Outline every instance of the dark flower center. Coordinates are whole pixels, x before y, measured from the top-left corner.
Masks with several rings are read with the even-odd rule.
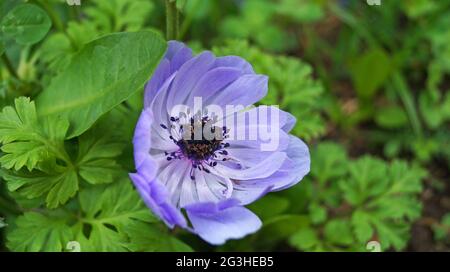
[[[211,167],[217,166],[217,160],[226,161],[228,153],[225,149],[230,146],[229,143],[223,143],[223,140],[227,138],[229,130],[225,126],[223,127],[214,126],[216,119],[211,119],[208,117],[200,117],[196,115],[190,118],[184,124],[180,124],[180,118],[171,117],[169,127],[161,123],[161,127],[169,132],[170,138],[179,148],[179,150],[175,152],[165,152],[168,161],[175,159],[187,158],[191,161],[193,168],[209,173],[209,170],[204,166],[206,164]],[[193,171],[191,171],[191,178],[194,179]]]

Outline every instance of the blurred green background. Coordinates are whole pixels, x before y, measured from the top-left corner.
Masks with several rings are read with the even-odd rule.
[[[293,251],[366,251],[378,250],[367,243],[374,240],[381,250],[408,251],[450,251],[450,50],[450,0],[380,0],[380,5],[370,5],[371,0],[177,0],[181,12],[179,38],[197,51],[211,50],[218,55],[239,55],[251,62],[258,73],[270,75],[269,94],[261,103],[275,105],[294,114],[299,121],[293,132],[309,143],[312,159],[311,174],[293,188],[264,198],[250,207],[264,220],[264,227],[257,233],[239,241],[232,241],[219,248],[213,248],[186,234],[180,234],[181,239],[197,250],[236,251],[270,250]],[[5,62],[0,65],[0,95],[2,105],[10,104],[15,94],[32,96],[41,90],[74,52],[85,43],[106,33],[152,29],[165,33],[165,8],[163,0],[82,0],[80,6],[69,6],[64,0],[28,1],[47,6],[57,19],[52,30],[43,41],[32,46],[22,46],[6,43],[5,47],[20,81],[10,77]],[[4,16],[18,1],[2,0],[0,15]]]

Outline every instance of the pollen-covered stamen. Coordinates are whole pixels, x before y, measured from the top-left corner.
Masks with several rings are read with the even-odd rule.
[[[200,112],[191,117],[186,115],[178,117],[169,117],[170,125],[161,124],[159,125],[169,133],[169,139],[179,146],[179,150],[172,152],[164,152],[168,161],[185,158],[190,160],[192,164],[190,172],[190,178],[195,181],[195,170],[211,173],[207,167],[215,167],[218,161],[226,161],[230,159],[226,150],[231,144],[222,142],[228,137],[229,130],[226,126],[220,127],[212,125],[217,122],[217,117],[210,118],[207,116],[202,116]],[[210,131],[207,136],[203,133]]]

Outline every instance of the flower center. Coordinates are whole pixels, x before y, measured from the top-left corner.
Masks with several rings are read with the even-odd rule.
[[[224,149],[231,145],[228,143],[223,143],[223,140],[227,138],[229,130],[225,127],[220,127],[212,125],[217,121],[217,118],[201,117],[198,113],[195,116],[186,118],[179,119],[181,118],[170,117],[170,125],[169,127],[163,124],[160,124],[162,128],[168,131],[170,135],[169,137],[179,148],[179,150],[175,152],[164,152],[168,161],[175,159],[180,159],[185,158],[191,161],[193,169],[197,169],[201,171],[210,172],[205,165],[212,167],[216,166],[218,161],[226,161],[230,159],[227,158],[228,152]],[[195,179],[194,174],[192,169],[190,178]]]

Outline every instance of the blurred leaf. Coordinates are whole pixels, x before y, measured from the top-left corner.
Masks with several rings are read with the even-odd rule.
[[[325,225],[324,230],[324,234],[326,239],[334,244],[346,246],[350,245],[354,243],[350,225],[350,224],[349,220],[335,219],[330,221]]]
[[[85,8],[83,10],[90,19],[90,23],[96,26],[97,29],[102,33],[108,33],[124,31],[138,31],[143,29],[147,17],[148,19],[155,4],[151,1],[143,0],[111,0],[107,1],[101,0],[91,0],[92,5],[89,5]],[[177,3],[178,5],[182,3]]]
[[[36,43],[43,39],[50,29],[51,27],[51,21],[46,12],[36,5],[28,4],[23,4],[15,7],[4,17],[0,24],[0,29],[4,35],[15,39],[17,43],[26,45]]]
[[[389,106],[381,108],[380,108],[377,112],[375,116],[375,120],[378,126],[389,129],[394,129],[407,127],[409,123],[408,118],[403,108],[402,108],[398,106]]]
[[[359,97],[366,99],[371,99],[379,88],[386,82],[392,68],[392,64],[387,53],[380,49],[371,49],[360,56],[350,64],[350,69],[354,86]]]
[[[370,215],[363,211],[358,210],[353,213],[351,220],[351,223],[353,227],[355,235],[359,242],[365,243],[370,240],[370,239],[373,235],[374,230],[370,223]]]
[[[433,226],[434,238],[436,240],[441,241],[450,240],[450,213],[448,213],[443,216],[441,221],[440,223]]]
[[[309,221],[308,217],[300,215],[288,215],[284,214],[273,218],[265,222],[265,223],[261,229],[257,234],[258,237],[263,237],[258,240],[258,244],[269,245],[273,245],[273,244],[289,237],[297,231],[306,227],[309,225]]]
[[[287,199],[273,195],[268,195],[249,206],[249,208],[259,216],[263,221],[269,219],[286,211],[289,206],[289,202]]]
[[[315,148],[311,153],[311,161],[313,162],[311,165],[311,173],[322,183],[332,179],[342,177],[347,171],[347,162],[348,160],[346,151],[344,147],[340,145],[334,143],[328,142],[323,142]]]
[[[280,4],[277,5],[276,10],[278,14],[291,18],[299,23],[309,23],[318,21],[322,19],[325,15],[324,8],[320,1],[314,0],[282,0]]]
[[[305,251],[310,250],[320,242],[315,231],[313,229],[309,228],[302,228],[289,238],[289,243],[296,248]]]

